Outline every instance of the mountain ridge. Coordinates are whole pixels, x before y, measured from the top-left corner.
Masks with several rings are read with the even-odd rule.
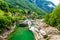
[[[50,12],[57,6],[53,3],[53,2],[45,0],[37,0],[39,1],[35,0],[30,0],[30,2],[35,4],[36,5],[40,8],[41,8],[49,13]],[[50,5],[52,6],[49,6]]]

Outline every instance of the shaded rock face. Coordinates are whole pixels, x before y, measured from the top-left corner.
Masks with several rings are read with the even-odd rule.
[[[27,24],[19,24],[20,27],[27,27],[29,25]]]
[[[21,27],[27,27],[28,26],[28,22],[24,22],[24,20],[21,20],[16,23]]]

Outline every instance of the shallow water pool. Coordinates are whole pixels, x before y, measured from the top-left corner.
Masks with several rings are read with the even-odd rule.
[[[22,27],[24,28],[20,27],[17,27],[15,31],[15,32],[12,33],[8,38],[8,40],[35,40],[33,33],[29,30],[27,29],[29,28]]]

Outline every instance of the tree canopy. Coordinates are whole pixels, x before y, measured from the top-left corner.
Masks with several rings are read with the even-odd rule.
[[[8,5],[5,1],[1,0],[0,1],[0,10],[6,11],[6,13],[9,9],[9,6]]]
[[[45,20],[44,21],[48,24],[57,28],[60,30],[60,3],[53,11],[53,12],[45,16]]]

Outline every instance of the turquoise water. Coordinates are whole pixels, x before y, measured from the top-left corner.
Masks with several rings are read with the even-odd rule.
[[[8,40],[35,40],[34,36],[32,32],[28,30],[29,29],[25,27],[21,28],[23,27],[17,27],[15,31],[16,32],[14,32],[9,36]]]

